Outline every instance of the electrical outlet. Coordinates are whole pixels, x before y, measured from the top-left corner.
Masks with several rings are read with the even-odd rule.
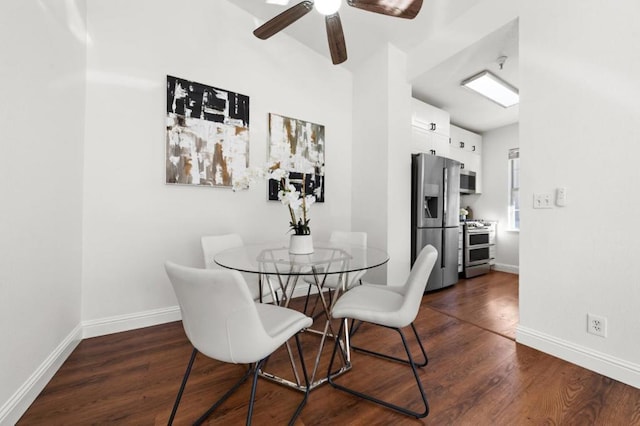
[[[607,321],[605,317],[600,316],[591,314],[587,314],[588,327],[587,328],[588,333],[596,335],[603,337],[607,337]]]
[[[536,209],[548,209],[552,208],[552,195],[549,193],[537,193],[535,194],[534,195],[534,200],[533,207]]]

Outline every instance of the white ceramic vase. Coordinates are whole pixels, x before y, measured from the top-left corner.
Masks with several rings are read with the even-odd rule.
[[[294,235],[296,234],[290,236],[289,253],[298,255],[299,254],[308,254],[313,253],[313,241],[311,235]]]

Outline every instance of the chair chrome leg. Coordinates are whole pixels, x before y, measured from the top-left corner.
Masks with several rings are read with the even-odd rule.
[[[428,363],[428,358],[424,347],[421,338],[420,338],[413,322],[412,321],[411,326],[412,328],[417,341],[420,347],[424,360],[424,362],[420,363],[415,363],[416,366],[421,367],[426,366]]]
[[[303,398],[293,415],[289,423],[289,426],[293,426],[298,416],[299,416],[307,401],[309,392],[309,380],[307,371],[298,334],[296,334],[295,338],[301,365],[305,381],[306,390]],[[256,363],[252,386],[246,423],[247,426],[251,426],[253,409],[255,401],[255,397],[259,372],[268,357]]]
[[[261,367],[264,362],[264,359],[256,363],[254,371],[249,403],[246,422],[246,425],[249,426],[251,425],[253,410],[257,385],[257,381],[259,373]]]
[[[329,383],[333,384],[331,378],[332,373],[333,375],[332,368],[335,358],[335,356],[339,346],[339,336],[342,335],[344,328],[345,321],[340,321],[340,326],[337,334],[335,337],[335,342],[334,347],[330,361],[327,374]]]
[[[246,373],[238,380],[234,386],[230,389],[217,401],[199,418],[192,424],[196,425],[200,425],[225,401],[244,383],[251,374],[253,372],[253,368],[248,368]]]
[[[298,406],[294,414],[289,422],[289,426],[293,426],[296,420],[301,413],[307,401],[309,393],[309,380],[307,370],[305,364],[301,346],[299,339],[299,334],[295,334],[295,338],[301,365],[305,381],[306,389],[304,396],[301,402]]]
[[[429,407],[425,392],[419,377],[416,365],[413,360],[403,332],[398,328],[387,327],[395,330],[399,333],[408,357],[408,364],[410,365],[420,393],[424,408],[424,412],[417,412],[388,402],[338,384],[333,381],[332,376],[332,367],[339,344],[338,338],[334,347],[328,371],[328,382],[335,388],[346,392],[353,395],[370,401],[393,410],[402,414],[418,418],[426,417],[429,413]],[[340,335],[344,327],[344,322],[342,322],[339,333]]]
[[[352,344],[351,348],[355,351],[382,358],[406,364],[409,364],[409,360],[399,358],[389,355],[373,351],[356,346]],[[418,343],[424,359],[424,361],[414,364],[418,367],[425,367],[428,363],[428,357],[427,355],[421,339],[419,336],[414,324],[412,322],[411,327]],[[354,321],[351,326],[350,336],[353,336],[362,324],[362,321],[355,328],[353,325],[356,322]],[[390,328],[396,330],[395,328],[387,327],[385,328]]]
[[[201,416],[192,425],[200,425],[225,401],[253,374],[252,386],[246,421],[247,426],[251,425],[256,392],[258,375],[269,357],[267,357],[257,362],[253,367],[249,367],[244,375],[217,401]],[[310,385],[307,371],[298,334],[295,337],[301,365],[304,377],[306,390],[303,399],[297,408],[289,423],[292,426],[297,418],[301,413],[308,399]],[[168,426],[172,425],[188,378],[192,369],[198,351],[194,348],[184,376],[168,422]]]
[[[174,404],[170,417],[168,421],[168,426],[172,425],[185,387],[193,365],[196,356],[198,352],[194,347],[185,373]]]

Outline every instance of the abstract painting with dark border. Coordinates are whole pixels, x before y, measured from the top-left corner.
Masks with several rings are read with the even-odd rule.
[[[275,151],[287,150],[293,161],[294,169],[289,171],[292,180],[300,182],[303,176],[302,170],[296,170],[295,165],[300,162],[295,159],[305,159],[304,163],[312,162],[314,173],[305,173],[305,194],[315,194],[316,202],[324,202],[325,193],[324,186],[325,176],[324,172],[325,160],[325,126],[298,119],[269,113],[269,147],[270,157],[274,157]],[[269,179],[268,200],[278,200],[279,181]],[[302,184],[293,182],[294,186],[300,191]]]
[[[249,97],[238,93],[167,75],[166,138],[166,183],[214,187],[231,187],[233,183],[233,176],[248,167],[249,157]]]

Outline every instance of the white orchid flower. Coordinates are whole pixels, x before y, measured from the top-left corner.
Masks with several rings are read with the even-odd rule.
[[[298,184],[305,185],[306,175],[314,174],[317,162],[313,162],[299,155],[291,156],[289,145],[282,144],[271,151],[270,162],[261,167],[247,168],[240,172],[235,173],[233,177],[233,191],[248,189],[256,180],[272,179],[284,183],[278,192],[278,199],[289,209],[291,228],[296,234],[302,235],[309,234],[310,230],[308,225],[309,221],[307,216],[311,205],[315,203],[320,194],[320,188],[314,189],[314,195],[304,195],[290,182],[294,181]],[[289,174],[293,171],[303,174],[301,178],[290,181]]]
[[[316,197],[313,195],[306,195],[305,198],[305,203],[307,207],[307,211],[308,210],[310,206],[316,202]]]
[[[289,204],[290,208],[291,208],[295,211],[298,216],[299,214],[299,212],[302,205],[302,200],[300,197],[296,197],[295,199],[290,200]]]
[[[296,189],[294,185],[288,184],[282,189],[278,193],[278,197],[282,204],[289,206],[293,206],[297,201],[300,197],[300,193]]]
[[[272,179],[279,181],[287,177],[288,177],[288,172],[284,170],[281,168],[277,168],[270,173],[269,178]]]

